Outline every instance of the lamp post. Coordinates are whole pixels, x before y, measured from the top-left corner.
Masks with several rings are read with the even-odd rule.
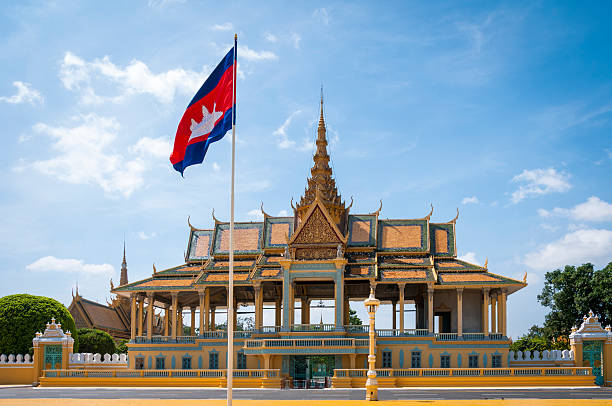
[[[377,401],[378,385],[376,377],[375,364],[376,360],[375,349],[375,312],[380,304],[379,300],[375,298],[373,286],[371,287],[369,296],[364,303],[369,315],[369,349],[368,362],[369,368],[367,373],[366,388],[366,400],[371,401]]]

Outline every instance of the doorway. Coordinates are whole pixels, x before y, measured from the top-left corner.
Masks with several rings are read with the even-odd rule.
[[[300,389],[317,389],[331,387],[331,379],[335,365],[335,356],[313,355],[305,356],[292,356],[291,361],[291,376],[293,379],[293,388]]]

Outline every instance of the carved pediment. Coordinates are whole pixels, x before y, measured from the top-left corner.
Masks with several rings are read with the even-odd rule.
[[[343,244],[344,242],[338,235],[333,226],[323,212],[320,206],[316,205],[314,210],[297,232],[291,244]]]

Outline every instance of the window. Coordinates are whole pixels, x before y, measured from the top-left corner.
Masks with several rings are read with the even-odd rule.
[[[479,368],[478,355],[469,355],[468,362],[469,360],[469,368]]]
[[[501,368],[502,366],[502,362],[501,355],[492,355],[492,363],[491,367],[494,368]]]
[[[242,352],[238,352],[237,355],[237,369],[245,369],[247,368],[247,364],[246,355]]]
[[[214,352],[216,353],[209,353],[209,369],[218,369],[219,367],[218,357],[218,353]]]
[[[417,351],[413,351],[412,353],[411,351],[411,368],[421,368],[421,353]]]
[[[383,351],[382,354],[382,367],[385,368],[392,368],[392,352],[390,351]]]
[[[440,367],[443,368],[450,368],[450,356],[448,355],[441,355],[440,362]]]
[[[144,357],[136,357],[135,360],[135,369],[144,369]]]
[[[161,370],[165,369],[165,358],[163,357],[158,357],[156,358],[155,367],[156,369]]]
[[[183,357],[182,360],[182,369],[191,369],[191,357]]]

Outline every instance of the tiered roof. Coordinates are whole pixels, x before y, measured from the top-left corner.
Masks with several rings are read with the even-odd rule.
[[[304,195],[294,209],[294,217],[273,217],[262,211],[265,220],[258,222],[236,222],[234,233],[234,281],[238,286],[283,279],[282,260],[291,260],[291,269],[299,267],[301,262],[309,269],[323,269],[339,258],[347,260],[342,270],[346,279],[377,281],[381,283],[426,283],[434,285],[508,286],[510,292],[525,286],[522,282],[489,273],[488,268],[457,259],[455,224],[459,214],[449,222],[435,223],[430,221],[433,210],[425,217],[414,219],[379,219],[380,207],[375,213],[350,215],[337,189],[329,163],[322,99],[317,139],[317,150],[313,158],[314,162]],[[228,283],[229,223],[216,220],[213,213],[214,225],[213,229],[197,229],[189,223],[190,232],[185,260],[185,264],[156,273],[151,278],[119,287],[115,291],[170,290],[188,290],[207,285],[224,285]]]

